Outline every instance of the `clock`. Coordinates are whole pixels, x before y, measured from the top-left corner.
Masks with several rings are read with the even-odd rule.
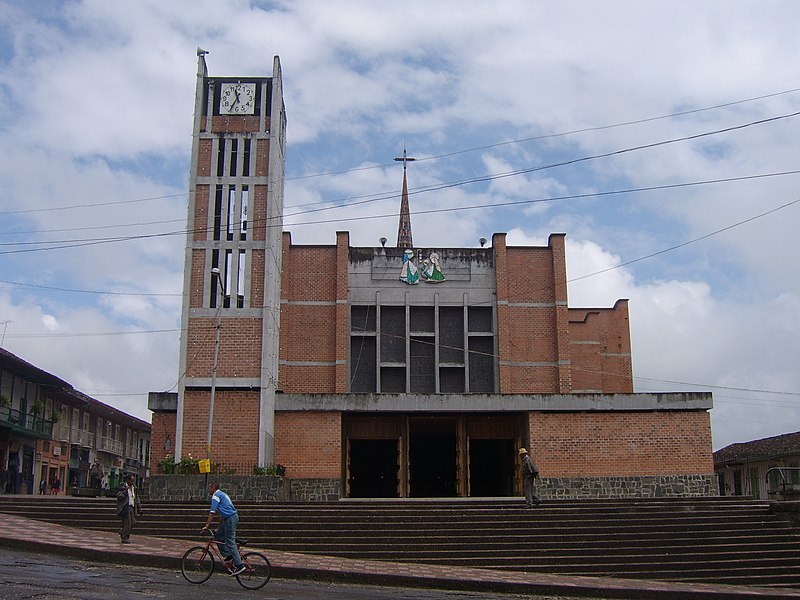
[[[250,115],[254,114],[255,102],[255,83],[224,83],[221,85],[220,98],[220,114],[237,115]]]

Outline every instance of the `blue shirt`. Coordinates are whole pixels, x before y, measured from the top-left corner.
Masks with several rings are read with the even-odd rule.
[[[218,513],[223,519],[231,516],[237,512],[229,496],[220,490],[216,490],[212,496],[210,511],[212,513]]]

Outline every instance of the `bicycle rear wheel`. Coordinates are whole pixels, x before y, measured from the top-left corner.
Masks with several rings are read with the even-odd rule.
[[[236,576],[238,581],[244,588],[252,590],[258,589],[262,587],[269,581],[271,573],[271,566],[267,557],[260,553],[256,552],[247,552],[242,555],[242,559],[246,567],[245,571]]]
[[[215,561],[213,554],[204,546],[197,546],[188,550],[184,555],[181,562],[181,571],[185,579],[189,582],[195,584],[199,584],[203,583],[209,579],[213,573],[214,569]]]

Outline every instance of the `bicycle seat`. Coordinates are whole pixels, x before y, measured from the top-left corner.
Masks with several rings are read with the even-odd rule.
[[[235,538],[237,539],[235,540],[237,545],[241,545],[243,546],[247,544],[248,540],[246,539]]]

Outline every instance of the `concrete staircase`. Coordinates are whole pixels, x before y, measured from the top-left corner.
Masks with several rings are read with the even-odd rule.
[[[236,503],[240,513],[239,535],[254,547],[342,557],[577,575],[800,588],[800,527],[772,510],[768,502],[728,497],[631,500],[553,501],[527,511],[520,500],[434,500],[344,501],[318,504]],[[113,498],[55,498],[44,496],[0,496],[0,511],[85,529],[116,531],[120,523],[114,512]],[[148,501],[133,534],[200,540],[199,529],[204,524],[208,503]]]

